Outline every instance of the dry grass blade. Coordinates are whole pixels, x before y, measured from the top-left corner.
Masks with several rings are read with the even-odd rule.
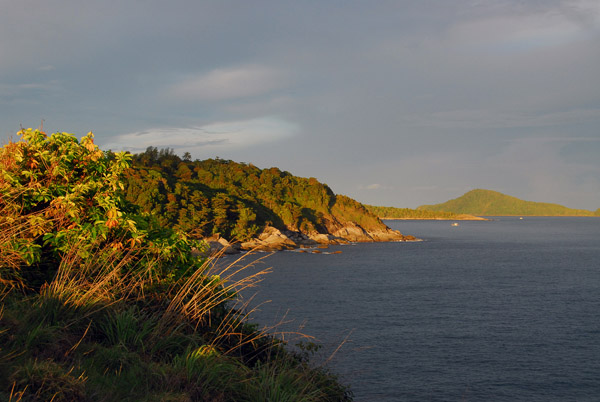
[[[210,325],[211,315],[211,310],[226,300],[231,302],[225,316],[219,319],[215,332],[215,336],[211,341],[211,346],[219,346],[227,343],[227,349],[221,352],[225,355],[233,354],[250,343],[257,351],[260,340],[267,337],[275,337],[286,343],[287,336],[297,340],[314,340],[314,338],[298,331],[277,331],[277,328],[289,323],[284,315],[277,323],[254,331],[250,334],[243,332],[241,323],[248,322],[250,316],[259,308],[260,304],[250,308],[255,295],[244,300],[241,293],[245,290],[255,287],[263,278],[267,274],[271,272],[271,268],[262,269],[248,275],[244,272],[254,267],[272,254],[267,254],[249,263],[243,263],[252,252],[242,256],[223,267],[219,267],[217,263],[222,255],[221,251],[206,262],[203,268],[194,273],[180,288],[175,291],[163,320],[161,327],[167,328],[179,320],[191,320],[198,326],[204,324]],[[270,342],[265,342],[262,348],[271,348],[274,344]],[[220,280],[211,281],[214,276]],[[235,298],[231,298],[231,294],[235,294]]]
[[[246,345],[251,344],[255,350],[260,351],[274,346],[272,342],[266,343],[260,348],[257,341],[264,338],[269,337],[273,338],[285,343],[302,340],[315,341],[314,337],[303,333],[299,331],[282,331],[277,329],[291,323],[293,320],[287,320],[287,314],[282,317],[272,325],[264,325],[262,328],[255,330],[251,337],[238,331],[235,323],[235,319],[244,321],[248,321],[253,313],[258,310],[263,303],[257,305],[250,310],[246,310],[255,296],[253,296],[241,304],[240,313],[234,317],[228,317],[229,319],[223,321],[217,330],[218,335],[213,342],[215,345],[219,343],[221,339],[228,338],[230,341],[232,337],[238,337],[239,342],[233,346],[230,346],[230,349],[223,352],[224,355],[232,354]]]
[[[351,335],[354,330],[353,330],[348,333],[336,348],[325,361],[323,364],[323,366],[327,365],[328,363],[332,361],[332,360],[340,349],[348,342]]]
[[[228,338],[239,335],[239,324],[245,320],[246,314],[242,311],[248,305],[241,300],[239,292],[257,285],[265,274],[270,273],[270,268],[263,269],[248,275],[243,275],[243,271],[247,270],[267,256],[258,259],[248,264],[238,265],[247,255],[240,258],[224,267],[218,267],[217,262],[221,255],[219,253],[206,260],[202,268],[193,273],[184,283],[175,285],[170,292],[170,301],[165,313],[161,318],[161,328],[168,328],[181,321],[192,321],[197,326],[210,325],[212,312],[214,308],[228,302],[234,304],[226,309],[226,315],[220,318],[217,329],[217,340]]]
[[[164,317],[169,320],[179,316],[192,321],[199,325],[210,318],[211,310],[226,301],[230,300],[241,291],[254,286],[261,281],[262,276],[270,272],[269,268],[259,271],[247,276],[240,276],[241,272],[248,269],[261,259],[240,268],[237,264],[241,258],[222,269],[215,268],[218,255],[208,259],[203,266],[191,275],[183,284],[179,284],[171,290],[172,297]]]
[[[24,263],[21,253],[15,247],[15,241],[25,233],[29,231],[28,219],[18,214],[11,213],[4,195],[0,200],[0,284],[4,287],[24,287],[24,284],[18,278],[18,273],[21,267]]]
[[[32,246],[36,239],[53,228],[64,224],[67,219],[63,214],[57,212],[53,207],[49,206],[38,211],[23,214],[22,208],[18,199],[24,192],[9,191],[5,193],[0,193],[0,286],[25,289],[26,285],[20,278],[19,274],[22,267],[27,264],[25,257],[27,253],[22,246]]]
[[[145,278],[147,271],[152,269],[153,261],[147,262],[143,270],[138,270],[139,264],[136,260],[141,251],[140,249],[128,249],[124,251],[107,246],[98,250],[87,258],[82,258],[77,252],[78,246],[77,244],[70,248],[70,252],[62,259],[54,279],[45,290],[46,294],[60,298],[65,304],[78,307],[102,302],[103,304],[108,305],[124,298],[128,298],[131,294],[138,293],[144,288]]]
[[[18,402],[22,400],[25,393],[28,387],[27,385],[23,390],[19,391],[15,391],[16,383],[17,382],[13,382],[8,402]]]

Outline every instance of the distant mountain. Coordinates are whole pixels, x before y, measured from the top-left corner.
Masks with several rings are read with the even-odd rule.
[[[595,212],[579,209],[572,209],[561,205],[549,203],[526,201],[494,191],[481,189],[477,189],[468,192],[460,197],[440,204],[430,205],[423,205],[417,208],[420,210],[435,211],[443,211],[461,214],[468,214],[488,216],[517,215],[530,216],[600,216],[600,209]]]

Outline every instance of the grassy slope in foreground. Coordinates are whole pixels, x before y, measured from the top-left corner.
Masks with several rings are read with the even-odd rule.
[[[448,201],[444,203],[432,205],[425,205],[418,207],[419,210],[438,211],[448,211],[460,214],[470,214],[488,216],[516,215],[533,216],[597,216],[600,210],[595,213],[591,211],[578,209],[572,209],[556,204],[526,201],[491,190],[476,189],[468,192],[462,196]]]
[[[91,133],[80,140],[67,133],[46,134],[37,130],[20,131],[21,140],[0,147],[0,401],[248,401],[342,401],[351,399],[351,394],[323,366],[310,364],[308,358],[319,346],[309,342],[296,350],[286,349],[285,344],[247,321],[251,309],[238,292],[255,285],[265,271],[243,276],[237,263],[224,268],[196,256],[192,249],[203,246],[169,227],[159,225],[154,215],[140,213],[138,208],[125,200],[122,174],[129,165],[127,153],[102,152],[94,143]]]
[[[438,211],[420,210],[405,208],[386,207],[378,206],[364,205],[367,209],[376,215],[381,219],[386,220],[484,220],[486,219],[472,215],[466,214],[459,214],[451,212]]]

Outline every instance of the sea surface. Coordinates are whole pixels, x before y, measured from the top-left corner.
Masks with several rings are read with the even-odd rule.
[[[342,250],[342,254],[314,254],[295,252],[278,252],[263,261],[261,267],[272,267],[273,272],[267,275],[257,290],[254,303],[271,300],[252,316],[261,324],[275,323],[283,317],[287,322],[277,328],[282,331],[299,331],[312,335],[324,345],[320,359],[325,359],[340,347],[327,365],[353,390],[356,401],[600,401],[600,218],[497,217],[489,221],[461,221],[457,227],[449,221],[385,221],[389,226],[425,240],[418,242],[361,244],[331,247],[328,251]]]

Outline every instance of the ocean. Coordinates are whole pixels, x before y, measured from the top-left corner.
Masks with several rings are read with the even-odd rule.
[[[254,305],[264,302],[252,316],[259,324],[272,324],[286,318],[277,330],[303,333],[314,336],[323,346],[320,357],[353,391],[357,401],[600,401],[600,218],[544,217],[496,217],[489,221],[460,221],[458,226],[452,226],[450,221],[385,221],[391,227],[424,240],[419,242],[357,244],[331,247],[327,252],[343,251],[339,254],[313,254],[294,251],[275,253],[261,263],[261,268],[272,267],[273,272],[267,275],[255,291]],[[294,343],[294,334],[286,337]]]

